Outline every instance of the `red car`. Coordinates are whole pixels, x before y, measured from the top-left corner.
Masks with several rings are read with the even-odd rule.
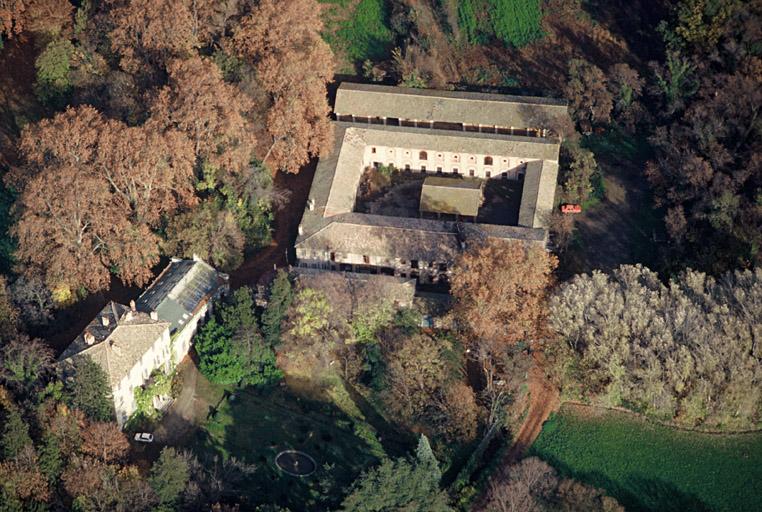
[[[564,204],[562,205],[561,206],[561,212],[565,214],[579,213],[583,212],[582,211],[581,205],[577,204]]]

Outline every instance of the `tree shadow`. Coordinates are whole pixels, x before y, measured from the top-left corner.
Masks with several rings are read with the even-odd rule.
[[[196,451],[207,456],[233,457],[257,468],[244,482],[241,493],[244,507],[265,504],[274,504],[294,510],[332,510],[339,506],[347,489],[360,473],[378,462],[379,448],[372,446],[366,433],[367,426],[346,414],[333,404],[325,390],[318,390],[310,397],[295,393],[284,385],[264,390],[249,388],[235,391],[224,403],[220,404],[215,415],[199,433],[196,442]],[[297,450],[305,452],[317,462],[317,472],[305,477],[291,476],[280,471],[274,463],[276,455],[284,450]]]
[[[651,478],[636,474],[629,474],[621,481],[616,481],[597,471],[575,471],[555,457],[530,452],[528,456],[538,456],[547,462],[557,470],[561,476],[574,479],[589,485],[603,489],[609,495],[617,499],[622,506],[629,512],[711,512],[711,508],[695,495],[681,490],[671,483],[658,478]]]

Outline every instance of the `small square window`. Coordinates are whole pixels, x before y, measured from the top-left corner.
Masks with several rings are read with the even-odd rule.
[[[424,165],[422,165],[420,170],[421,170],[422,173],[425,173],[426,171],[426,166]]]
[[[459,174],[459,172],[458,168],[453,168],[453,172],[455,175]]]
[[[469,175],[470,177],[474,177],[475,175],[475,170],[473,169],[469,169]]]
[[[410,264],[411,268],[417,269],[419,268],[419,264],[418,260],[411,260]]]
[[[370,264],[370,260],[368,255],[363,255],[363,263],[366,264]]]
[[[447,270],[447,265],[444,263],[440,263],[438,266],[439,271],[443,272]]]
[[[490,178],[491,177],[491,173],[490,171],[486,171],[486,178]]]
[[[374,155],[376,152],[376,148],[374,147],[372,147],[371,151]]]
[[[404,167],[406,171],[409,171],[411,168],[410,164],[405,164],[405,167]]]
[[[503,171],[501,175],[503,179],[507,179],[508,177],[508,173]]]
[[[330,261],[335,262],[336,260],[336,256],[335,252],[330,252]]]
[[[441,174],[443,170],[442,167],[437,167],[437,173]]]

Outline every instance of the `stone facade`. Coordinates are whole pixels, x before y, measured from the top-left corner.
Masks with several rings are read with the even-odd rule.
[[[338,90],[334,113],[334,148],[331,154],[320,157],[295,245],[297,264],[306,268],[378,273],[413,278],[425,284],[446,281],[459,254],[472,242],[490,238],[516,240],[545,247],[548,241],[545,219],[554,206],[560,142],[557,138],[542,137],[551,133],[567,119],[565,102],[557,100],[447,91],[425,91],[366,84],[342,84]],[[474,215],[455,216],[456,221],[370,214],[356,211],[357,192],[364,169],[388,165],[402,172],[479,180],[509,179],[522,181],[518,225],[489,224],[459,221],[477,219]]]
[[[116,421],[122,426],[136,410],[135,389],[145,385],[155,370],[169,371],[188,354],[196,329],[211,312],[213,301],[228,291],[227,276],[218,272],[197,257],[192,260],[174,259],[145,292],[128,306],[110,301],[59,357],[59,366],[65,378],[70,378],[74,363],[78,358],[89,357],[104,370],[109,380]],[[153,405],[158,406],[168,403],[165,397],[156,397]]]

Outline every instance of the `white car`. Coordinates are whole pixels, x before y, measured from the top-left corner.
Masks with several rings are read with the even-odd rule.
[[[139,442],[148,443],[152,443],[154,439],[154,438],[153,434],[149,433],[136,433],[134,437],[134,440]]]

